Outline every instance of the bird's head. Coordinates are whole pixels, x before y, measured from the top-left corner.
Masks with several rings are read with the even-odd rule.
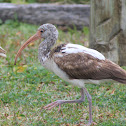
[[[51,24],[43,24],[45,25],[41,25],[38,29],[38,31],[42,32],[41,33],[41,37],[45,39],[49,37],[50,38],[58,39],[56,38],[58,38],[58,32],[55,26]]]
[[[52,38],[56,40],[57,40],[58,36],[58,32],[55,26],[51,24],[44,24],[40,26],[35,34],[28,39],[21,47],[18,52],[15,58],[15,63],[14,63],[16,66],[17,59],[20,55],[23,49],[31,43],[39,39],[44,38],[42,39]]]

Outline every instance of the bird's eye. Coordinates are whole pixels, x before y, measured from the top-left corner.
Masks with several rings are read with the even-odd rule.
[[[39,31],[42,33],[45,31],[43,30]]]

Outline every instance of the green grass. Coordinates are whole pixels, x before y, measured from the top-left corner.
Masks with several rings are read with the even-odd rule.
[[[84,103],[78,104],[66,104],[62,105],[61,111],[58,113],[58,107],[48,111],[42,108],[49,103],[59,99],[78,99],[80,96],[80,90],[78,87],[74,87],[65,82],[52,73],[42,67],[38,61],[37,56],[37,49],[40,42],[38,41],[30,45],[23,51],[22,56],[18,60],[17,66],[14,66],[14,58],[17,52],[20,47],[29,37],[35,33],[38,26],[31,25],[12,21],[7,21],[6,23],[0,26],[0,43],[3,48],[7,51],[7,59],[0,59],[0,121],[0,125],[3,126],[52,126],[77,126],[86,124],[88,121],[88,103],[87,98]],[[106,84],[97,85],[91,84],[86,86],[89,92],[92,96],[93,108],[93,120],[97,126],[126,126],[126,85],[111,83]],[[66,42],[70,41],[74,43],[84,44],[87,43],[88,29],[85,27],[83,31],[71,30],[70,28],[68,32],[59,31],[59,37],[58,42]]]

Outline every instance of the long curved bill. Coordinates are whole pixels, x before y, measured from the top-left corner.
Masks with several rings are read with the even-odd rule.
[[[36,31],[38,32],[32,36],[22,45],[17,54],[15,58],[14,66],[15,64],[16,66],[17,59],[20,55],[23,49],[31,43],[41,38],[41,34],[40,31]]]

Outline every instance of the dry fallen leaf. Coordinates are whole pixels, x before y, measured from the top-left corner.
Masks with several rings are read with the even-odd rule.
[[[26,70],[27,66],[28,65],[22,65],[24,66],[20,66],[16,67],[16,65],[13,69],[13,71],[18,73],[22,73]]]
[[[16,118],[21,119],[23,118],[20,116]]]
[[[15,34],[19,36],[21,33],[20,31]]]
[[[35,44],[34,43],[30,43],[29,46],[34,46]]]
[[[115,89],[113,89],[111,93],[111,95],[114,95]]]

